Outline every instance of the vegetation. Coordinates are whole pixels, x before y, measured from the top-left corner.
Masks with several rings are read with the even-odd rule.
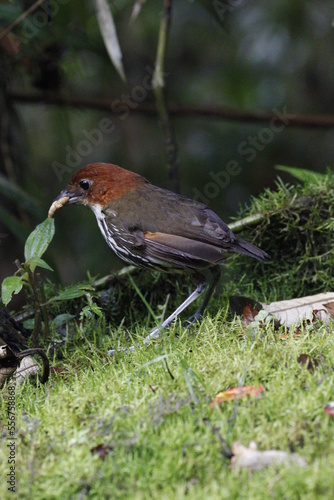
[[[37,344],[46,351],[51,364],[51,376],[44,386],[36,377],[8,380],[2,388],[0,430],[0,498],[12,498],[14,490],[21,499],[180,498],[206,499],[261,498],[313,499],[334,497],[333,469],[334,465],[333,418],[325,405],[334,400],[334,326],[316,321],[287,330],[283,325],[277,328],[263,310],[248,327],[239,316],[230,316],[229,299],[241,295],[262,303],[333,290],[334,263],[333,242],[334,214],[333,175],[324,168],[333,161],[333,2],[240,2],[229,0],[170,1],[112,0],[15,0],[0,3],[0,275],[1,291],[0,330],[0,351],[0,385],[15,369],[22,353],[45,352],[26,349]],[[241,256],[231,256],[224,265],[220,293],[211,301],[202,323],[186,330],[183,316],[157,340],[144,347],[141,341],[195,285],[185,277],[128,269],[116,274],[116,262],[100,234],[93,214],[81,207],[71,207],[57,214],[55,237],[53,219],[42,222],[51,203],[78,168],[95,161],[113,162],[142,175],[154,183],[206,203],[226,221],[240,209],[233,227],[271,255],[272,260],[262,264]],[[297,454],[306,460],[306,468],[285,463],[255,471],[234,468],[229,451],[237,439],[247,446],[253,439],[260,450],[282,450]],[[240,386],[255,386],[259,393],[216,404],[216,393]],[[277,164],[306,166],[307,170],[280,167],[280,180],[273,166]],[[117,349],[135,344],[134,353]]]
[[[269,495],[280,498],[331,498],[334,493],[332,475],[334,463],[333,422],[324,412],[325,404],[334,398],[334,362],[333,327],[322,327],[315,333],[307,332],[297,339],[291,334],[285,342],[269,327],[255,339],[245,336],[240,319],[228,320],[226,303],[221,303],[219,311],[215,316],[208,315],[202,325],[186,332],[179,324],[169,330],[161,341],[132,353],[118,353],[110,359],[105,351],[118,341],[124,344],[124,327],[109,329],[101,322],[88,322],[74,334],[73,338],[53,362],[53,373],[47,385],[35,387],[29,380],[16,388],[18,441],[17,446],[17,490],[21,498],[185,498],[188,494],[195,498],[265,498]],[[231,471],[229,460],[224,458],[220,441],[203,419],[207,419],[231,445],[236,438],[247,444],[254,439],[260,449],[276,449],[296,451],[306,459],[308,466],[302,469],[286,465],[251,473],[246,471]],[[244,384],[264,385],[265,390],[261,399],[249,398],[223,403],[222,407],[208,408],[217,391]],[[304,352],[321,361],[313,372],[297,362],[298,356]],[[6,447],[2,436],[0,471],[2,478],[7,472]],[[136,326],[129,332],[138,343],[148,330]],[[2,481],[0,489],[2,498],[6,498],[6,483]],[[3,397],[1,411],[5,414],[7,397]]]
[[[155,184],[174,190],[178,180],[181,193],[192,198],[200,193],[226,222],[236,214],[239,205],[268,187],[274,189],[276,173],[273,167],[276,163],[301,166],[324,172],[333,160],[331,129],[333,123],[332,66],[328,62],[334,58],[332,0],[313,1],[245,2],[228,0],[160,1],[108,0],[115,24],[127,82],[121,79],[110,59],[99,24],[94,0],[54,0],[40,4],[31,0],[0,2],[0,30],[7,28],[32,4],[36,8],[0,40],[0,95],[1,111],[0,184],[0,281],[13,272],[13,248],[22,248],[28,234],[45,216],[52,200],[65,186],[73,173],[90,162],[99,161],[113,162],[143,175]],[[71,207],[56,218],[57,231],[48,262],[55,270],[59,282],[67,284],[83,280],[88,269],[103,276],[117,266],[103,240],[99,238],[94,216],[80,207]],[[169,35],[164,58],[165,86],[175,138],[172,145],[160,125],[151,79],[156,65],[163,4],[172,6]],[[210,190],[214,176],[225,174],[231,161],[239,165],[238,172],[218,190]],[[271,131],[271,116],[254,121],[254,114],[270,114],[276,111],[285,121],[276,120]],[[165,153],[179,165],[173,179],[169,178]],[[135,2],[143,6],[135,20],[130,21]],[[106,120],[111,120],[114,128],[100,127]],[[291,178],[282,171],[284,182]]]
[[[334,252],[332,247],[334,223],[334,212],[333,177],[330,170],[327,175],[308,176],[304,184],[285,185],[278,179],[276,191],[266,190],[258,198],[254,198],[247,209],[240,211],[239,216],[262,214],[262,221],[254,228],[246,228],[243,234],[245,238],[252,239],[262,248],[268,252],[272,260],[266,266],[255,264],[248,259],[237,259],[233,270],[233,277],[244,275],[249,279],[251,275],[256,289],[261,291],[261,296],[266,300],[280,300],[333,290],[334,284]]]
[[[322,257],[314,261],[309,247],[316,237],[320,254],[332,258],[330,242],[332,200],[332,180],[330,174],[301,186],[286,186],[279,182],[277,192],[266,192],[239,215],[263,214],[263,223],[249,229],[247,235],[272,254],[273,263],[248,266],[247,259],[239,256],[226,263],[226,284],[219,299],[213,300],[203,322],[187,331],[179,321],[163,334],[162,339],[142,348],[141,342],[151,325],[146,307],[132,287],[128,275],[101,280],[90,278],[86,283],[58,290],[50,282],[45,289],[52,335],[46,344],[52,365],[50,381],[45,386],[26,380],[23,385],[16,384],[17,470],[17,492],[21,498],[186,498],[268,498],[331,498],[334,493],[332,470],[334,465],[333,420],[324,410],[327,403],[334,400],[334,325],[320,325],[315,329],[303,328],[297,339],[292,328],[284,338],[284,326],[277,330],[270,323],[250,336],[239,317],[232,318],[228,311],[228,299],[231,294],[243,294],[259,300],[292,296],[298,292],[300,284],[294,265],[304,269],[304,289],[309,292],[327,289],[333,276],[323,282],[327,260]],[[290,465],[276,466],[253,472],[231,468],[230,460],[226,458],[220,437],[231,446],[236,439],[247,445],[253,439],[261,450],[275,449],[296,452],[307,461],[306,469]],[[135,270],[130,277],[158,315],[179,301],[189,283],[180,280],[173,286],[170,278]],[[249,396],[209,407],[220,390],[243,385],[263,386],[264,390],[260,398]],[[5,421],[2,425],[0,453],[0,475],[5,478],[8,472]],[[138,346],[135,352],[118,352],[112,357],[107,355],[108,349],[131,344]],[[6,482],[1,481],[0,497],[9,498]],[[8,385],[1,403],[1,413],[6,414]],[[273,234],[282,247],[278,249],[271,241]],[[303,355],[307,355],[311,363],[303,363]],[[303,237],[304,253],[298,239]],[[168,305],[165,295],[171,291]]]

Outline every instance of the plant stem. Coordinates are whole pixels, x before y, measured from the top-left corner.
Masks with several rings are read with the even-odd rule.
[[[36,276],[38,282],[41,298],[40,308],[44,324],[44,340],[50,336],[49,321],[49,320],[45,303],[46,303],[46,299],[45,294],[43,281],[40,279],[40,275]]]
[[[35,283],[34,276],[31,270],[28,268],[27,273],[28,271],[28,276],[31,289],[33,294],[34,302],[34,328],[32,336],[32,340],[34,348],[39,346],[39,334],[41,323],[41,314],[40,303],[37,290]]]
[[[268,215],[259,213],[259,214],[250,215],[244,218],[234,222],[228,224],[229,227],[232,231],[237,233],[241,231],[246,227],[256,225],[263,221],[266,217]]]
[[[165,60],[171,21],[172,0],[163,0],[163,13],[160,25],[158,45],[156,59],[155,68],[152,81],[152,84],[155,96],[157,109],[160,119],[160,125],[162,129],[165,141],[165,153],[166,161],[169,173],[169,177],[173,184],[173,187],[176,192],[179,192],[178,166],[178,147],[173,126],[169,116],[165,88]]]

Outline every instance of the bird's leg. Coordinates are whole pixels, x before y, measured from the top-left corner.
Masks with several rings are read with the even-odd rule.
[[[147,344],[152,339],[160,337],[162,330],[166,328],[176,319],[178,315],[200,296],[203,294],[207,286],[207,282],[203,282],[198,285],[196,289],[167,319],[159,326],[152,330],[148,336],[143,340],[144,344]]]
[[[196,289],[166,320],[159,326],[154,329],[150,333],[143,341],[144,344],[148,344],[151,340],[160,337],[163,329],[167,328],[177,317],[178,315],[200,296],[203,294],[207,286],[207,282],[203,282],[198,285]],[[136,346],[131,346],[127,348],[114,349],[108,350],[108,354],[113,355],[117,351],[134,351]]]
[[[208,289],[204,297],[202,302],[196,312],[192,316],[187,319],[186,323],[190,326],[194,323],[201,320],[203,313],[206,308],[213,293],[220,279],[221,275],[221,270],[219,264],[212,269],[210,273],[210,281],[209,279],[210,284]]]
[[[204,293],[208,282],[210,282],[209,287],[204,297],[202,302],[196,312],[187,320],[188,326],[200,320],[217,285],[221,276],[220,266],[218,265],[209,271],[210,275],[208,281],[203,281],[199,284],[195,290],[163,323],[151,331],[149,335],[143,339],[143,343],[148,344],[153,339],[159,338],[163,330],[169,326],[178,316],[182,312],[193,302]],[[134,351],[136,346],[129,346],[131,347],[118,349],[122,351]],[[111,355],[115,353],[117,349],[112,349],[107,352]]]

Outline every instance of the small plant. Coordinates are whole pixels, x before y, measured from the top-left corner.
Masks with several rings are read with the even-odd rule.
[[[22,263],[16,262],[18,268],[15,274],[4,279],[1,290],[1,300],[5,306],[11,301],[13,294],[19,293],[24,286],[31,292],[34,302],[34,326],[32,340],[34,346],[38,346],[39,342],[39,333],[43,319],[46,336],[49,332],[48,320],[43,287],[39,282],[38,278],[35,273],[37,267],[53,271],[51,267],[41,258],[44,253],[47,249],[55,233],[54,220],[49,218],[36,227],[34,231],[29,235],[26,241],[24,251],[25,262]]]

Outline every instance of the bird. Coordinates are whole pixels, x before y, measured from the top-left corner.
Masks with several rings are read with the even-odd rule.
[[[197,287],[183,303],[160,325],[156,328],[144,339],[144,344],[161,335],[161,331],[171,324],[181,312],[206,291],[203,299],[195,314],[188,319],[188,324],[200,321],[221,276],[220,265],[229,254],[236,253],[243,254],[261,261],[269,257],[267,253],[233,233],[225,222],[207,206],[184,196],[154,185],[138,174],[113,164],[100,162],[87,165],[73,175],[68,185],[55,199],[49,210],[50,217],[61,207],[72,204],[79,204],[89,207],[95,214],[99,228],[108,245],[118,257],[127,263],[138,267],[172,273],[188,273],[197,283]],[[130,350],[136,349],[132,345]]]

